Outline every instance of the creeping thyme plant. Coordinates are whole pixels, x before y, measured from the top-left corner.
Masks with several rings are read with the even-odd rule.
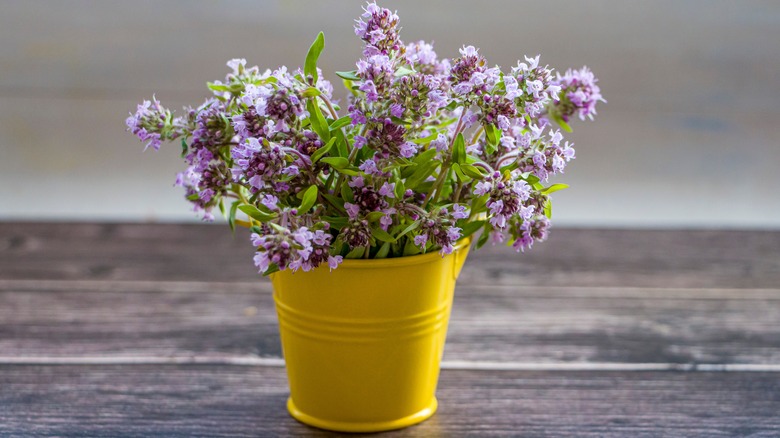
[[[129,131],[157,150],[163,141],[180,141],[187,168],[175,179],[203,220],[214,220],[214,207],[224,213],[231,228],[242,226],[252,229],[251,242],[257,249],[254,261],[262,274],[286,269],[307,271],[324,263],[335,269],[344,259],[401,257],[436,251],[446,256],[459,241],[481,230],[476,246],[505,241],[521,252],[547,237],[550,226],[550,194],[567,186],[560,184],[547,185],[548,178],[562,172],[575,153],[571,143],[562,139],[572,118],[592,119],[597,101],[603,101],[595,76],[585,67],[560,74],[529,56],[506,72],[491,66],[474,46],[464,46],[455,60],[439,59],[430,44],[422,41],[406,44],[399,39],[398,15],[371,2],[355,25],[355,32],[366,44],[354,71],[336,72],[351,95],[341,108],[332,98],[333,87],[316,64],[325,43],[321,32],[309,50],[302,70],[290,71],[285,67],[263,72],[240,59],[227,62],[232,71],[224,80],[207,84],[213,95],[197,108],[187,108],[183,116],[176,117],[155,98],[143,102],[127,121]]]

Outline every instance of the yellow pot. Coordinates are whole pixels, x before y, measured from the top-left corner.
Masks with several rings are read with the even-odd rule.
[[[437,409],[436,390],[455,284],[469,249],[468,242],[464,240],[445,258],[436,253],[407,257],[372,260],[346,260],[331,273],[326,265],[308,272],[278,272],[271,275],[291,394],[287,404],[290,414],[299,421],[320,428],[345,432],[374,432],[406,427],[428,419]]]

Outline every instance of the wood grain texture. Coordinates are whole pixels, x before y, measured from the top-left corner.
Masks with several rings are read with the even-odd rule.
[[[489,248],[470,257],[457,288],[444,360],[461,363],[460,369],[443,369],[439,386],[440,412],[425,424],[385,435],[393,437],[527,436],[644,437],[669,436],[703,437],[780,436],[780,372],[748,372],[751,364],[774,370],[780,361],[780,233],[752,231],[657,231],[561,229],[527,255],[516,256],[505,248]],[[269,281],[258,277],[251,265],[252,249],[243,234],[231,241],[226,227],[199,225],[61,224],[0,223],[0,357],[44,359],[24,365],[0,364],[0,436],[292,436],[338,436],[301,425],[288,416],[284,406],[288,391],[284,370],[275,359],[281,355]],[[474,362],[500,364],[600,365],[592,371],[479,369]],[[741,371],[703,372],[696,364],[746,365]],[[639,370],[646,365],[684,364],[694,372]],[[214,359],[212,364],[159,364],[166,358]],[[80,365],[54,365],[58,358],[85,359]],[[263,365],[240,364],[242,358],[271,358]],[[139,357],[155,358],[156,364],[140,364]],[[623,371],[609,370],[609,365],[625,366]]]
[[[780,380],[776,374],[648,372],[622,373],[475,372],[443,370],[438,391],[440,410],[433,418],[417,426],[381,435],[391,437],[532,436],[639,437],[675,436],[698,437],[767,437],[780,435]],[[164,436],[255,437],[337,436],[296,423],[286,412],[284,406],[288,392],[283,368],[185,366],[1,366],[0,371],[0,436],[90,436],[99,437]]]
[[[526,254],[516,254],[509,248],[488,246],[470,255],[459,281],[461,285],[640,287],[729,288],[775,288],[780,286],[780,231],[634,230],[573,229],[553,229],[548,241],[537,245]],[[253,252],[245,230],[238,230],[232,240],[227,226],[195,225],[28,223],[0,222],[0,279],[60,279],[220,281],[259,281],[251,260]]]
[[[540,363],[585,363],[780,364],[780,289],[740,290],[540,287],[499,287],[464,285],[457,288],[444,360]],[[276,315],[269,282],[234,283],[0,281],[0,350],[3,356],[54,357],[93,356],[130,357],[138,356],[161,357],[192,356],[217,358],[235,356],[281,357]]]

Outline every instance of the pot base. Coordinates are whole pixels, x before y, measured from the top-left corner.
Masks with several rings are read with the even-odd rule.
[[[430,403],[423,409],[411,415],[395,420],[380,422],[342,422],[325,420],[311,416],[299,410],[295,405],[292,398],[288,398],[287,404],[287,408],[292,417],[305,424],[319,428],[333,431],[344,432],[378,432],[404,428],[421,422],[429,418],[436,412],[438,405],[437,399],[433,397]]]

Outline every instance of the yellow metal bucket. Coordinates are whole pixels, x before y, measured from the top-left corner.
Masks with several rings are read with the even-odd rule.
[[[332,273],[326,266],[307,272],[280,271],[271,275],[291,395],[287,404],[290,414],[299,421],[319,428],[347,432],[374,432],[407,427],[429,418],[437,409],[435,394],[455,284],[469,249],[467,241],[462,241],[451,255],[443,257],[436,253],[400,258],[369,260],[346,260]]]

